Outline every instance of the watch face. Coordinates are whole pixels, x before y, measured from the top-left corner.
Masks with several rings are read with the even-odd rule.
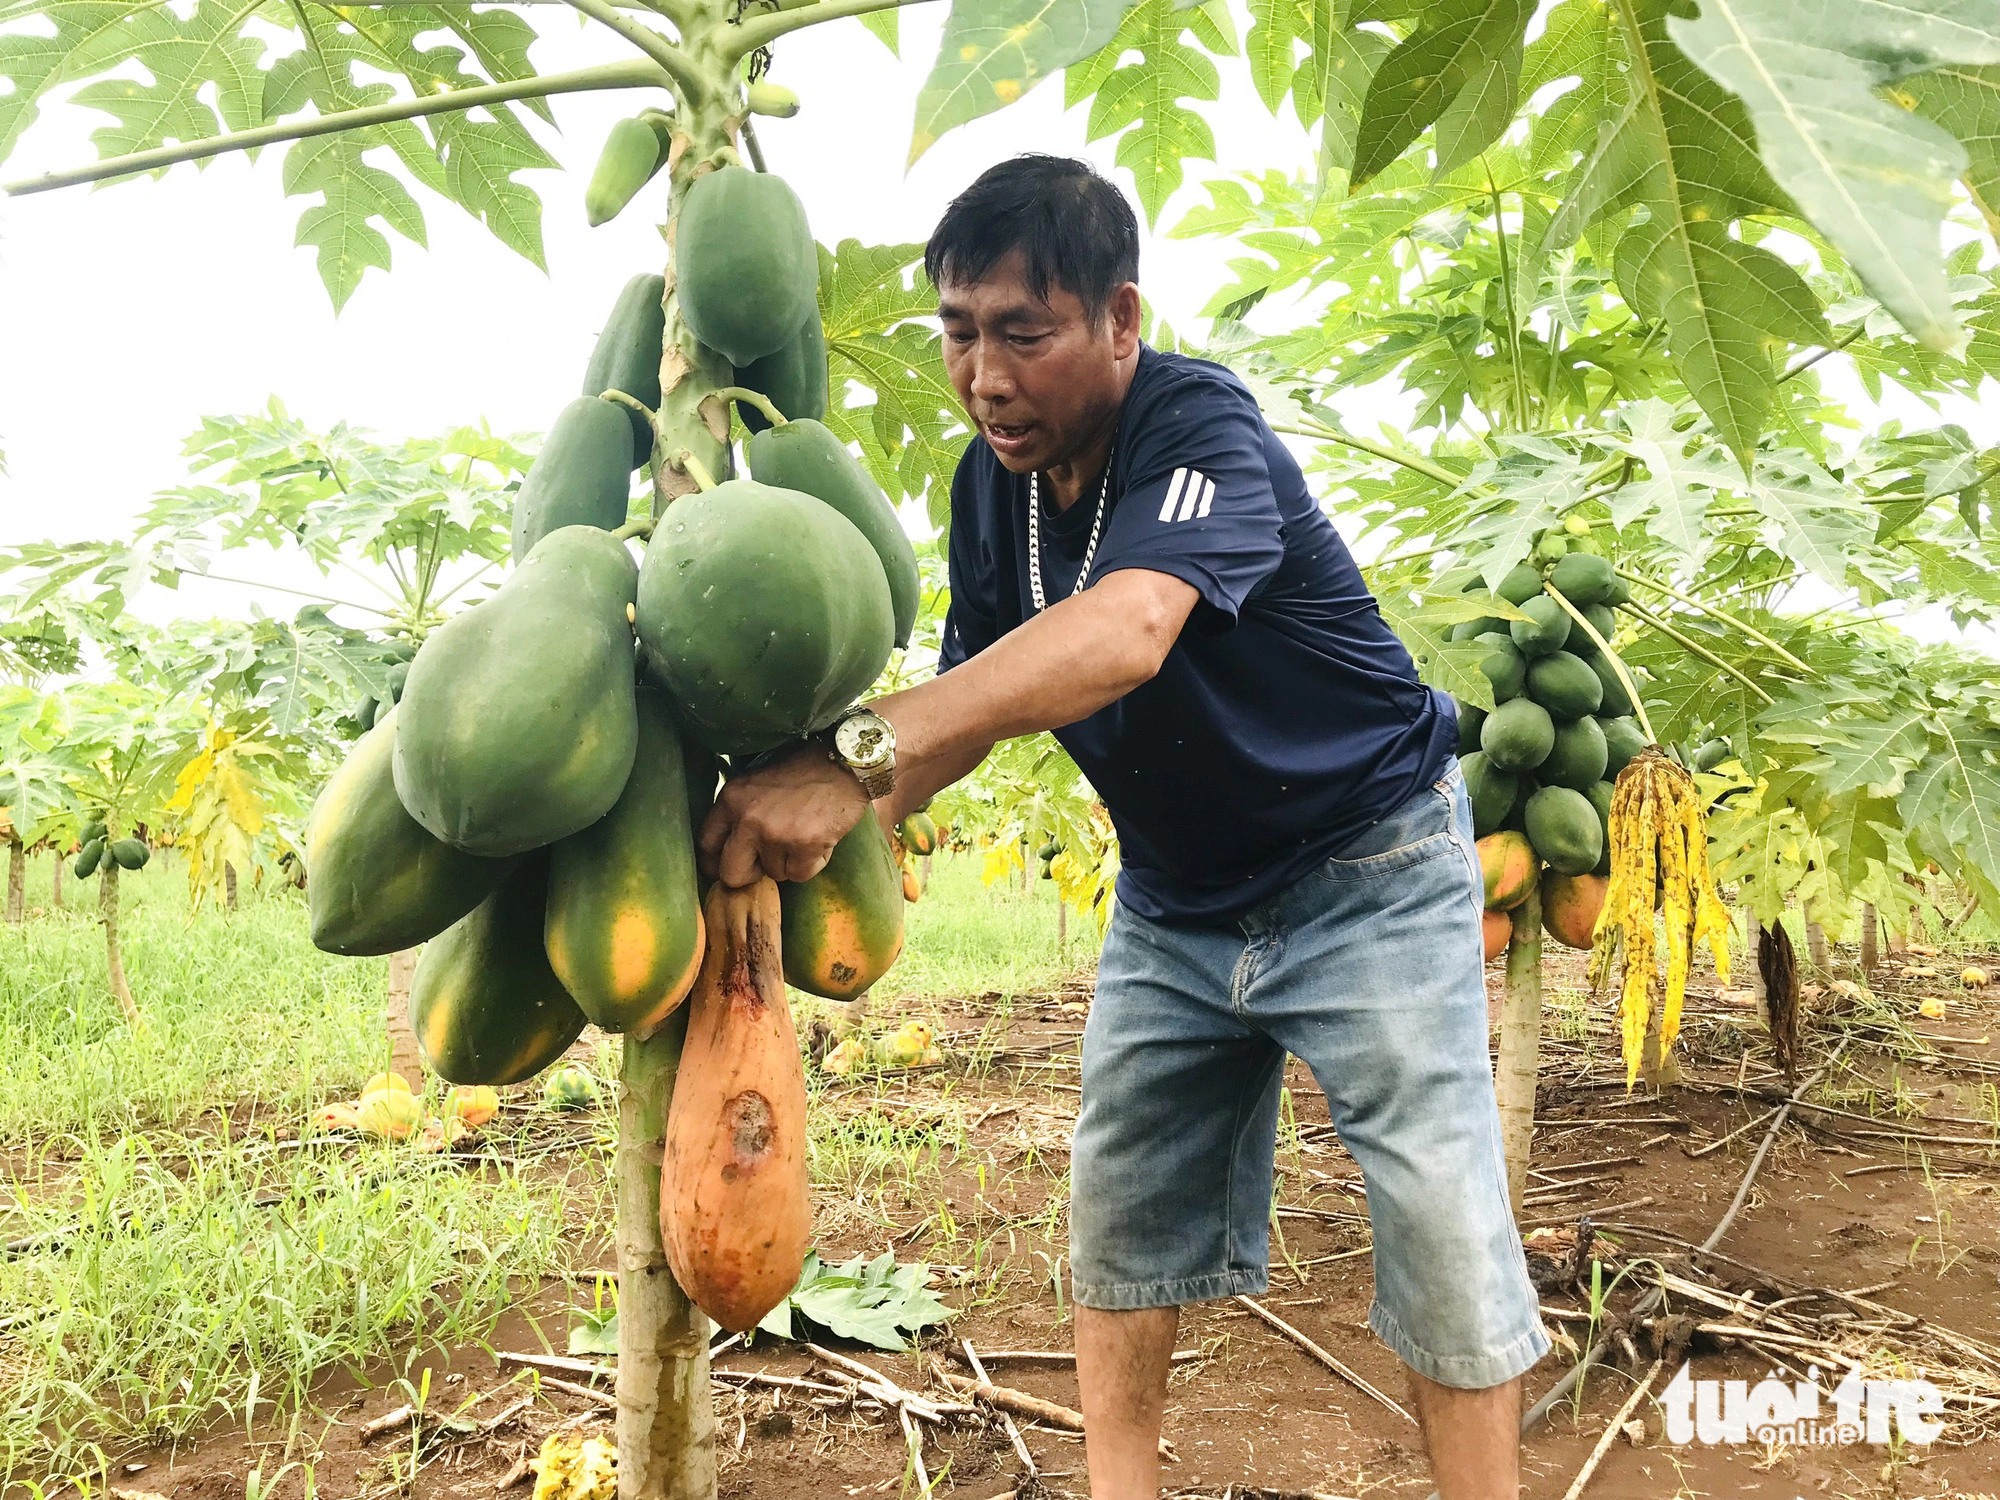
[[[886,763],[893,754],[894,738],[892,727],[877,714],[862,712],[850,716],[839,723],[834,734],[835,747],[842,759],[854,766],[870,767]]]

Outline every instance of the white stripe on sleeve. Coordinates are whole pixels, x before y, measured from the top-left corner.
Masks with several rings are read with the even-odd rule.
[[[1210,513],[1216,487],[1214,480],[1205,478],[1204,486],[1196,513],[1198,517],[1207,517]]]
[[[1172,474],[1166,496],[1158,518],[1162,522],[1172,521],[1181,492],[1188,482],[1189,472],[1186,468],[1177,468]]]
[[[1196,507],[1207,483],[1206,478],[1197,471],[1190,471],[1190,480],[1184,492],[1176,520],[1184,521],[1191,518],[1195,513]]]

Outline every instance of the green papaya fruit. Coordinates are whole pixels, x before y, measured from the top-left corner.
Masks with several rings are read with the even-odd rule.
[[[615,218],[664,165],[668,153],[651,123],[641,117],[618,120],[610,130],[583,197],[589,226],[597,227]]]
[[[696,178],[685,194],[676,228],[674,257],[679,310],[695,337],[736,366],[746,366],[773,353],[797,332],[816,305],[818,255],[799,196],[779,176],[730,164]]]
[[[597,339],[584,376],[582,396],[599,397],[607,390],[619,390],[655,410],[662,400],[659,379],[663,348],[665,279],[659,274],[640,274],[630,279],[621,291]],[[620,406],[632,430],[632,469],[650,461],[653,439],[652,428],[642,413]]]
[[[1601,604],[1581,606],[1581,614],[1608,644],[1616,627],[1616,617],[1609,607]],[[1599,646],[1587,631],[1573,622],[1573,628],[1564,649],[1575,655],[1588,659],[1599,654]]]
[[[304,839],[311,938],[321,950],[350,956],[390,954],[427,941],[464,916],[495,890],[516,864],[512,859],[485,859],[463,853],[434,837],[409,815],[396,792],[392,770],[400,709],[391,709],[355,746],[321,791],[308,818]]]
[[[513,509],[512,560],[518,568],[543,538],[564,526],[596,527],[608,532],[624,524],[629,508],[631,427],[625,407],[590,396],[571,401],[560,414],[517,493]]]
[[[1537,540],[1530,554],[1529,563],[1539,568],[1546,568],[1556,563],[1568,553],[1570,540],[1565,532],[1552,527]]]
[[[624,542],[605,530],[570,525],[545,536],[496,593],[433,631],[416,657],[400,706],[393,762],[394,785],[410,815],[435,836],[467,853],[499,858],[552,843],[596,822],[616,802],[632,769],[637,738],[630,612],[638,574]]]
[[[1483,838],[1499,829],[1516,802],[1519,790],[1519,780],[1515,774],[1501,769],[1483,752],[1476,751],[1461,757],[1460,766],[1473,814],[1476,838]]]
[[[1567,651],[1555,652],[1530,659],[1527,670],[1526,695],[1547,709],[1556,720],[1573,720],[1598,711],[1602,700],[1602,683],[1586,661]]]
[[[1509,603],[1518,606],[1542,593],[1543,580],[1538,568],[1523,563],[1518,564],[1503,577],[1495,592]]]
[[[746,92],[746,105],[751,113],[778,118],[790,118],[796,116],[802,106],[798,96],[789,89],[764,79],[750,85]]]
[[[1600,825],[1604,832],[1604,846],[1598,862],[1591,873],[1601,876],[1609,876],[1611,861],[1611,847],[1609,839],[1610,807],[1615,786],[1612,780],[1601,780],[1585,790],[1586,797],[1597,814]]]
[[[501,1086],[532,1077],[560,1057],[586,1025],[586,1018],[553,971],[542,948],[548,855],[539,853],[519,864],[491,896],[425,946],[411,985],[411,1023],[426,1063],[450,1084]]]
[[[80,844],[87,844],[94,841],[106,839],[108,833],[107,824],[102,820],[92,820],[82,826],[78,834]]]
[[[74,876],[79,879],[86,879],[97,871],[106,849],[106,839],[100,836],[84,843],[72,867]]]
[[[1549,583],[1578,607],[1603,603],[1617,578],[1609,559],[1587,553],[1573,551],[1562,557],[1550,572]]]
[[[1480,731],[1488,711],[1453,698],[1458,720],[1458,753],[1462,756],[1477,751]]]
[[[1482,728],[1481,748],[1498,769],[1515,772],[1532,770],[1540,765],[1553,747],[1555,735],[1554,724],[1546,710],[1524,696],[1501,704],[1489,715]]]
[[[649,1036],[687,995],[697,977],[703,950],[703,926],[681,735],[663,693],[644,685],[637,690],[638,748],[631,776],[617,802],[602,819],[551,848],[543,940],[549,964],[590,1021],[607,1030]]]
[[[1510,622],[1510,633],[1515,645],[1528,657],[1544,655],[1563,649],[1568,639],[1573,622],[1567,612],[1552,598],[1544,594],[1529,599],[1521,605],[1522,612],[1529,618]]]
[[[1707,741],[1697,748],[1691,762],[1692,769],[1704,772],[1711,771],[1734,753],[1728,738],[1717,737]]]
[[[894,614],[885,574],[867,538],[840,512],[810,495],[745,479],[675,500],[650,539],[639,579],[636,624],[648,669],[673,695],[687,728],[712,749],[728,755],[753,754],[822,729],[877,678],[893,646]]]
[[[105,854],[121,869],[135,871],[144,867],[150,857],[150,849],[143,841],[135,838],[112,840],[106,847]]]
[[[1526,684],[1526,657],[1515,647],[1509,633],[1495,632],[1479,640],[1489,647],[1489,654],[1479,663],[1479,669],[1491,682],[1496,703],[1504,703],[1520,695]]]
[[[786,419],[823,419],[829,399],[830,377],[824,331],[816,306],[798,332],[776,352],[734,371],[735,384],[764,394]],[[760,433],[772,425],[764,412],[749,402],[737,402],[738,416],[752,433]]]
[[[393,705],[399,701],[409,674],[409,663],[400,662],[390,667],[385,676],[385,697],[380,701]]]
[[[1614,572],[1611,587],[1600,602],[1609,607],[1615,607],[1629,603],[1632,596],[1631,586],[1628,580]]]
[[[1608,746],[1602,729],[1594,718],[1582,717],[1557,725],[1552,748],[1535,773],[1542,783],[1583,791],[1602,778],[1607,766]]]
[[[1624,768],[1648,743],[1644,733],[1634,718],[1622,716],[1600,716],[1599,722],[1607,743],[1607,764],[1605,776],[1614,779]]]
[[[826,503],[853,523],[874,550],[888,584],[892,606],[895,645],[907,645],[920,602],[921,586],[916,557],[910,540],[880,487],[832,431],[815,420],[797,419],[754,435],[745,446],[746,462],[757,483],[808,494]]]
[[[1585,659],[1599,678],[1603,690],[1599,711],[1603,717],[1619,717],[1633,715],[1635,706],[1611,662],[1601,651]]]
[[[1544,786],[1529,799],[1525,811],[1525,832],[1539,855],[1554,869],[1563,874],[1574,875],[1589,873],[1596,867],[1604,851],[1604,828],[1592,803],[1583,793],[1567,787]]]
[[[1475,640],[1481,635],[1491,633],[1506,633],[1509,622],[1497,617],[1480,617],[1451,627],[1448,638],[1453,641]]]

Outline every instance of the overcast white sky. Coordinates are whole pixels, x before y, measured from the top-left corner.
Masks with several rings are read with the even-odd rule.
[[[586,227],[580,196],[607,128],[640,106],[636,93],[552,100],[559,127],[542,138],[567,170],[526,174],[544,200],[548,274],[513,255],[456,207],[415,189],[427,212],[429,250],[392,237],[394,270],[371,273],[337,319],[316,274],[312,250],[291,242],[302,200],[282,196],[281,149],[174,168],[167,178],[0,200],[0,439],[11,473],[0,481],[0,544],[120,535],[150,494],[187,478],[179,445],[204,414],[248,411],[278,393],[295,414],[320,427],[342,418],[395,438],[486,418],[500,431],[542,430],[574,392],[600,320],[624,280],[664,258],[651,217],[634,211],[596,230]],[[949,197],[991,162],[1026,148],[1087,154],[1109,169],[1116,141],[1085,145],[1085,110],[1063,111],[1060,79],[1048,82],[1017,105],[948,135],[905,175],[903,165],[915,97],[933,56],[943,6],[904,11],[901,62],[855,21],[833,22],[780,45],[774,77],[802,95],[800,116],[759,125],[767,158],[802,194],[822,242],[922,240]],[[1160,218],[1170,228],[1210,176],[1305,163],[1310,146],[1289,115],[1275,123],[1251,94],[1240,61],[1225,68],[1224,107],[1203,111],[1215,125],[1220,163],[1189,162],[1190,181]],[[1149,236],[1141,277],[1155,308],[1185,327],[1218,281],[1231,248],[1220,241],[1178,241]],[[87,136],[106,116],[52,104],[4,171],[11,178],[94,158]],[[545,72],[630,55],[610,34],[548,5],[526,12],[546,33],[533,56]],[[143,600],[146,615],[242,614],[256,591],[206,582]],[[274,581],[311,582],[303,565],[259,571]],[[289,616],[299,601],[265,593],[264,607]],[[1899,411],[1917,426],[1939,420],[1907,402]],[[1374,404],[1352,414],[1368,426],[1389,412]],[[1951,415],[1991,428],[1986,414],[1961,408]]]

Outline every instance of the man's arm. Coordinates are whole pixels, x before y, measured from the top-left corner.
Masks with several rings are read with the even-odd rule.
[[[886,825],[976,768],[996,741],[1077,722],[1156,676],[1199,597],[1193,586],[1169,574],[1134,568],[1110,573],[1084,592],[1053,606],[946,674],[870,703],[897,731],[897,788],[879,807]],[[729,885],[749,884],[764,873],[781,880],[806,880],[824,865],[834,846],[869,807],[855,775],[814,748],[727,781],[699,836],[703,865]]]

